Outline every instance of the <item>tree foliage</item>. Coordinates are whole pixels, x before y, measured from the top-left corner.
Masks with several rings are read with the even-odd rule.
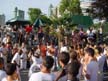
[[[94,17],[98,17],[102,18],[103,17],[108,18],[108,0],[95,0],[97,1],[92,4],[92,10],[93,8],[92,13]]]
[[[77,14],[81,14],[80,1],[78,0],[61,0],[60,7],[60,9],[59,9],[62,16],[64,13]]]
[[[53,22],[49,19],[51,18],[49,18],[45,15],[41,15],[40,18],[43,22],[44,23],[48,25],[51,25],[52,23]]]
[[[43,24],[48,24],[49,26],[52,22],[47,16],[42,13],[40,9],[36,8],[29,8],[28,12],[31,23],[33,24],[37,18],[40,18]]]
[[[29,8],[28,12],[31,23],[33,24],[36,19],[42,14],[41,10],[37,8]]]

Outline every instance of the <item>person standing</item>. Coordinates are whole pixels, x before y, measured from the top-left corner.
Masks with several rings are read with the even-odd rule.
[[[64,52],[68,52],[68,48],[64,41],[61,42],[60,53],[66,51]]]
[[[40,45],[39,46],[42,58],[45,58],[46,57],[47,47],[45,44],[40,43]]]
[[[18,76],[16,69],[17,71],[16,65],[11,63],[9,63],[8,65],[7,63],[6,72],[7,76],[0,81],[20,81],[19,74]]]
[[[61,52],[58,56],[58,60],[60,67],[61,65],[61,71],[60,69],[57,73],[56,71],[55,74],[56,76],[55,81],[59,81],[59,79],[60,79],[66,75],[67,75],[67,66],[69,62],[70,58],[70,57],[69,53],[65,52]]]
[[[20,69],[26,69],[27,65],[26,67],[27,63],[27,51],[26,47],[24,43],[22,43],[21,50],[22,48],[22,53],[20,57]]]
[[[98,47],[95,48],[96,56],[99,66],[99,81],[102,81],[104,76],[103,71],[105,61],[107,57],[105,57],[107,56],[103,54],[102,48],[98,46]]]
[[[4,65],[4,61],[3,58],[0,57],[0,81],[2,81],[2,79],[6,77],[6,73],[3,69]]]
[[[43,42],[42,41],[42,39],[44,35],[42,27],[39,27],[38,30],[38,35],[39,43]]]
[[[13,57],[11,62],[15,64],[19,67],[20,67],[20,55],[22,54],[22,50],[20,48],[18,51]]]
[[[86,62],[87,60],[87,64],[85,69],[84,70],[85,73],[84,73],[86,81],[98,81],[98,76],[99,68],[98,63],[94,55],[95,55],[94,49],[90,48],[86,48],[88,49],[85,49],[85,59],[87,59]]]
[[[38,46],[35,48],[35,51],[31,58],[33,62],[29,70],[29,77],[35,72],[40,71],[40,67],[42,64],[42,58],[40,54],[40,50]]]
[[[7,56],[8,50],[6,48],[4,43],[2,43],[0,49],[0,57],[2,57],[4,61],[5,64],[7,64]]]
[[[20,57],[22,53],[22,50],[20,48],[17,53],[13,56],[11,63],[14,63],[16,65],[17,69],[18,76],[19,74],[20,76],[20,71],[19,73],[20,67]],[[20,77],[20,79],[21,79],[21,78]]]
[[[2,42],[5,44],[7,43],[7,40],[9,36],[7,33],[3,38]]]
[[[32,32],[32,27],[28,24],[25,29],[26,32],[28,33]]]
[[[23,52],[20,57],[20,67],[21,71],[22,69],[26,69],[27,61],[27,54]]]
[[[37,73],[32,74],[29,80],[30,81],[54,81],[55,76],[53,76],[55,75],[51,73],[51,69],[53,66],[54,61],[52,57],[50,56],[45,56],[47,57],[43,58],[43,62],[41,67],[41,71]]]

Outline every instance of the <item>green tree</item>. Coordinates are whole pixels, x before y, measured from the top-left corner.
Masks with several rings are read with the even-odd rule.
[[[33,24],[37,18],[40,18],[42,22],[42,23],[46,25],[47,23],[47,25],[51,25],[52,23],[52,22],[46,15],[42,13],[40,9],[36,8],[29,8],[28,12],[31,23]]]
[[[29,8],[28,11],[29,17],[32,24],[33,24],[36,19],[42,14],[41,10],[37,8]]]
[[[59,9],[62,16],[64,13],[68,13],[72,15],[73,13],[73,15],[76,14],[81,14],[80,1],[78,0],[61,0],[60,7],[60,9]]]
[[[45,15],[40,15],[40,19],[42,20],[44,24],[51,25],[52,23],[53,22],[49,19],[51,18],[49,18]]]
[[[49,18],[51,19],[51,20],[54,25],[59,25],[59,18],[55,16],[53,16]]]
[[[108,18],[108,0],[95,0],[97,1],[92,4],[92,8],[91,12],[93,16],[93,17],[97,17],[101,18],[105,17],[103,18]]]

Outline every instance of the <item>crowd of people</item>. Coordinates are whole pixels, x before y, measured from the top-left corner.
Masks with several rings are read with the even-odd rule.
[[[103,81],[104,76],[103,72],[108,70],[108,59],[107,61],[108,53],[108,44],[103,42],[102,40],[102,36],[103,32],[101,27],[98,32],[98,36],[97,36],[97,32],[95,29],[91,28],[86,31],[88,32],[85,32],[82,28],[73,32],[72,33],[70,37],[71,39],[72,45],[67,44],[68,39],[67,37],[67,40],[63,39],[59,41],[57,37],[48,35],[44,33],[42,27],[38,28],[38,32],[35,32],[34,28],[32,26],[28,25],[24,28],[25,27],[20,27],[14,26],[9,29],[5,28],[7,27],[1,28],[0,26],[0,81],[21,81],[20,71],[28,69],[29,70],[27,78],[28,76],[28,81],[78,81],[82,80],[87,81]],[[97,44],[97,38],[100,40]]]

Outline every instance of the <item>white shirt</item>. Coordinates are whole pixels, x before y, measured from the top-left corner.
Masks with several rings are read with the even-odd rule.
[[[23,53],[26,53],[27,49],[25,47],[23,48],[22,49]]]
[[[30,68],[29,71],[28,76],[30,77],[33,73],[41,71],[40,70],[41,65],[34,63],[33,63]]]
[[[106,58],[106,56],[104,55],[100,55],[102,56],[97,57],[97,59],[99,66],[99,71],[102,72],[103,72],[104,63]]]
[[[0,81],[2,81],[2,79],[6,77],[6,72],[2,70],[0,70]]]
[[[39,70],[42,63],[42,58],[40,57],[41,58],[37,58],[33,56],[32,57],[33,63],[30,67],[29,72],[28,76],[29,75],[30,78],[31,74],[32,74],[36,71]]]
[[[42,63],[42,58],[40,57],[41,58],[36,58],[36,57],[32,55],[32,59],[33,63],[40,64]]]
[[[8,81],[7,78],[3,78],[2,81]],[[12,80],[15,81],[19,81],[17,80]]]
[[[102,34],[103,33],[102,28],[99,28],[99,29],[100,32],[98,33]]]
[[[87,74],[91,75],[90,76],[90,79],[86,81],[98,81],[98,73],[99,69],[98,64],[96,61],[91,61],[87,66]]]
[[[104,64],[106,59],[106,56],[103,54],[101,54],[101,55],[97,57],[97,59],[99,66],[99,76],[98,81],[103,81],[104,76],[103,71]]]
[[[1,52],[5,55],[6,55],[8,50],[6,48],[2,47],[0,47],[0,52]]]
[[[16,53],[13,58],[11,63],[14,63],[14,60],[19,66],[20,64],[20,57],[19,53]],[[17,68],[17,72],[20,76],[19,68],[18,66]]]
[[[61,47],[60,52],[68,52],[68,48],[66,46],[62,46],[64,47]]]
[[[5,38],[7,37],[3,38],[2,42],[6,44],[7,42],[7,38]]]
[[[32,58],[33,63],[36,63],[36,56],[35,58],[32,54],[31,60]]]
[[[90,30],[87,30],[87,34],[91,33],[90,32]]]
[[[55,77],[54,74],[50,73],[47,73],[40,72],[32,74],[29,80],[30,81],[54,81]]]
[[[22,59],[19,61],[26,62],[27,56],[24,52],[20,57]]]
[[[12,61],[13,64],[14,62],[15,60],[17,64],[20,65],[20,57],[19,53],[16,53],[13,58]]]

